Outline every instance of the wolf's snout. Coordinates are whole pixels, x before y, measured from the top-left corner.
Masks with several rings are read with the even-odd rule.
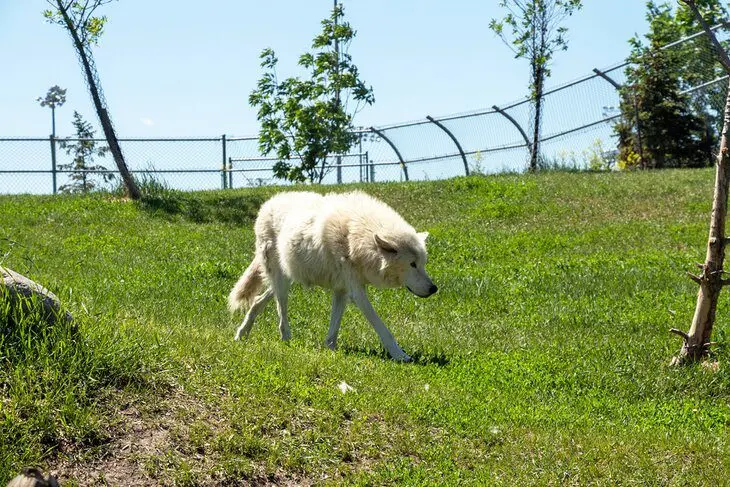
[[[438,287],[435,284],[431,283],[427,289],[417,291],[408,286],[405,287],[412,293],[419,297],[424,298],[429,297],[438,291]]]

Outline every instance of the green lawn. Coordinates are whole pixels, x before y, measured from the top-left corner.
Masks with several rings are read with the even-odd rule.
[[[688,329],[698,289],[683,273],[704,257],[713,181],[711,169],[628,173],[554,173],[459,178],[446,181],[358,186],[390,204],[419,230],[429,230],[430,272],[440,291],[424,301],[403,290],[371,291],[373,304],[415,364],[388,361],[373,330],[352,305],[346,310],[337,353],[324,347],[331,300],[324,290],[294,287],[290,304],[293,341],[280,343],[273,304],[259,317],[248,342],[232,341],[240,316],[231,319],[226,310],[226,295],[252,256],[255,211],[275,188],[196,193],[163,193],[139,205],[110,196],[0,196],[0,262],[54,290],[77,319],[78,329],[39,326],[35,316],[13,317],[0,307],[0,319],[17,323],[0,341],[0,484],[33,463],[58,473],[70,485],[191,485],[308,484],[397,485],[726,485],[730,476],[730,384],[727,297],[721,298],[714,335],[719,369],[667,367],[681,343],[669,328]],[[337,386],[344,381],[356,390],[343,394]]]

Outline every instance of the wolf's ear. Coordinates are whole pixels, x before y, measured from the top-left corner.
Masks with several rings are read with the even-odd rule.
[[[427,232],[421,232],[417,233],[417,235],[421,241],[422,242],[425,244],[426,240],[429,235],[429,232],[425,231]]]
[[[391,243],[381,238],[379,235],[375,234],[374,239],[379,248],[386,252],[391,253],[397,253],[396,247]]]

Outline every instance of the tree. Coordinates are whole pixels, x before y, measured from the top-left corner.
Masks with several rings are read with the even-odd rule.
[[[374,103],[373,89],[360,80],[358,70],[347,51],[356,33],[348,22],[342,22],[344,11],[342,6],[335,5],[330,17],[322,21],[322,32],[311,42],[314,52],[302,54],[297,64],[309,72],[309,78],[290,77],[279,83],[276,71],[278,60],[273,49],[267,48],[261,52],[261,65],[265,71],[256,88],[249,96],[249,103],[258,109],[258,119],[261,125],[259,136],[259,149],[266,155],[275,152],[278,159],[273,168],[276,177],[298,182],[320,183],[331,168],[327,163],[331,155],[347,153],[357,140],[353,124],[354,115],[367,104]],[[349,103],[354,103],[356,107],[350,108]]]
[[[619,138],[619,159],[623,167],[661,168],[670,167],[692,167],[705,166],[711,163],[714,140],[703,119],[692,113],[690,97],[682,93],[678,66],[682,59],[662,47],[657,39],[653,39],[650,48],[635,43],[630,65],[627,69],[627,82],[620,88],[622,119],[614,126]]]
[[[650,0],[646,5],[649,28],[645,41],[638,37],[630,39],[631,51],[630,64],[626,71],[627,82],[621,89],[621,106],[624,117],[615,127],[619,140],[620,160],[623,166],[657,167],[671,166],[676,167],[710,165],[713,160],[711,149],[722,126],[722,103],[716,100],[725,96],[723,83],[715,83],[698,90],[694,88],[717,79],[725,73],[712,52],[710,41],[705,35],[676,43],[680,40],[698,32],[702,27],[687,6],[681,4],[675,9],[668,3],[658,4]],[[728,14],[719,0],[700,0],[708,20],[714,24],[720,22]]]
[[[704,35],[687,42],[683,42],[666,50],[670,55],[680,60],[676,65],[681,90],[686,91],[715,80],[725,75],[725,71],[714,54],[710,39]],[[658,5],[651,1],[647,3],[647,17],[650,27],[647,39],[665,45],[695,34],[703,29],[701,25],[689,7],[681,2],[675,9],[671,4],[666,2]],[[716,83],[705,88],[688,93],[691,110],[703,119],[709,132],[721,133],[723,123],[722,114],[725,96],[725,83]],[[713,25],[727,22],[728,12],[721,0],[700,0],[695,3],[702,10],[705,21]],[[723,47],[728,48],[728,41],[723,41]]]
[[[730,241],[725,234],[725,229],[728,205],[728,188],[730,184],[730,116],[730,87],[728,87],[723,115],[724,122],[720,142],[720,150],[717,157],[716,172],[711,219],[705,262],[699,266],[701,270],[700,275],[690,275],[699,286],[695,311],[690,329],[688,333],[675,329],[670,330],[683,338],[683,344],[679,353],[671,362],[676,365],[697,361],[708,355],[719,295],[723,286],[729,284],[730,280],[723,279],[725,247]],[[730,75],[730,59],[699,11],[698,5],[692,0],[682,0],[702,26],[711,42],[726,72]]]
[[[531,155],[529,169],[534,172],[538,169],[540,132],[545,79],[551,75],[550,66],[556,50],[567,50],[566,28],[560,25],[563,20],[582,7],[581,0],[501,0],[499,5],[507,10],[507,15],[501,20],[492,19],[489,26],[514,53],[516,58],[528,59],[530,66],[530,96],[533,101],[534,108]],[[505,33],[505,27],[509,27],[511,33]]]
[[[107,16],[96,17],[93,15],[96,9],[111,2],[113,0],[88,0],[81,2],[74,0],[47,0],[53,9],[46,10],[42,13],[48,22],[59,25],[66,29],[71,37],[85,76],[86,82],[106,139],[124,184],[128,196],[133,199],[139,199],[141,195],[135,180],[128,168],[125,161],[108,112],[107,104],[102,92],[100,82],[93,58],[92,47],[97,45],[107,21]]]
[[[35,100],[40,103],[41,108],[47,106],[51,108],[52,114],[52,135],[54,139],[56,134],[55,125],[55,109],[61,106],[65,103],[67,90],[63,89],[56,85],[53,85],[48,91],[45,97],[39,97]]]
[[[98,185],[92,175],[94,171],[106,171],[106,167],[99,165],[94,165],[94,158],[99,157],[104,157],[110,149],[106,146],[98,147],[97,142],[94,138],[96,132],[90,123],[84,120],[78,112],[74,111],[73,125],[75,129],[75,139],[67,139],[60,142],[61,148],[65,150],[67,154],[73,156],[72,163],[59,165],[59,169],[63,171],[71,171],[69,176],[70,182],[58,188],[61,192],[74,193],[86,193],[96,189]],[[102,181],[107,182],[114,180],[114,175],[110,173],[102,173]]]

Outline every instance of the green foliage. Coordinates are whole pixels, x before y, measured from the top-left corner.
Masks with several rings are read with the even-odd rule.
[[[260,150],[265,154],[275,153],[279,160],[273,167],[275,177],[297,182],[321,182],[331,167],[331,156],[348,152],[357,139],[353,125],[353,117],[364,105],[374,103],[373,90],[360,80],[358,70],[347,50],[356,33],[348,22],[342,22],[345,10],[339,5],[329,18],[322,21],[322,32],[314,38],[312,45],[314,52],[302,54],[298,64],[310,74],[308,78],[291,77],[279,83],[276,72],[277,59],[272,49],[265,49],[261,55],[261,65],[265,71],[256,88],[250,95],[249,103],[258,109],[258,118],[261,125],[259,140]],[[292,163],[291,159],[298,159],[298,163]],[[355,103],[355,107],[350,107],[348,103]]]
[[[359,185],[316,190],[365,190],[397,209],[419,230],[429,231],[429,270],[440,292],[424,301],[401,290],[371,290],[374,307],[416,363],[400,364],[387,360],[372,328],[352,306],[345,313],[338,352],[324,347],[331,297],[324,291],[293,285],[289,308],[293,340],[280,342],[274,303],[261,314],[249,340],[240,343],[231,339],[240,316],[231,319],[226,310],[226,294],[250,260],[254,249],[253,221],[259,205],[283,187],[159,194],[156,201],[134,203],[102,193],[56,196],[0,196],[0,255],[4,263],[53,289],[79,321],[78,331],[48,329],[51,339],[14,340],[30,351],[0,367],[0,486],[23,466],[36,464],[74,478],[63,485],[104,485],[77,477],[101,467],[111,483],[122,477],[129,485],[594,485],[725,485],[730,475],[730,352],[727,339],[730,301],[723,290],[717,312],[714,348],[720,369],[666,367],[680,343],[667,329],[685,329],[694,311],[697,288],[683,273],[704,254],[713,175],[711,169],[658,171],[475,176],[442,181]],[[344,381],[356,390],[343,395],[337,386]]]
[[[692,40],[673,47],[669,51],[673,57],[680,59],[675,68],[678,73],[681,90],[687,90],[717,79],[727,74],[715,55],[711,42],[705,34]],[[702,31],[702,27],[684,2],[678,2],[675,9],[671,3],[656,4],[650,0],[647,4],[647,19],[651,28],[646,37],[648,41],[664,45]],[[718,83],[712,86],[689,93],[692,110],[704,119],[709,121],[714,130],[718,133],[722,130],[722,115],[728,83]],[[728,18],[728,11],[721,0],[700,0],[695,2],[703,16],[710,26],[726,22]],[[633,52],[639,51],[643,43],[635,37],[631,42]],[[727,39],[720,41],[727,51],[730,45]]]
[[[541,163],[540,170],[563,171],[608,171],[613,169],[616,165],[616,151],[606,147],[603,139],[597,138],[591,143],[589,147],[580,152],[572,150],[562,150],[556,153],[552,158],[544,157]]]
[[[615,168],[617,155],[615,149],[611,149],[606,147],[603,140],[597,137],[592,143],[584,152],[587,162],[588,169],[594,171],[607,171]]]
[[[710,40],[704,35],[689,42],[672,49],[672,53],[683,60],[678,66],[681,89],[687,90],[720,78],[727,74],[718,59]],[[721,133],[723,122],[723,114],[728,83],[721,82],[689,93],[691,110],[705,121],[708,130],[715,134]],[[679,2],[674,19],[668,18],[662,13],[653,16],[661,20],[661,25],[666,31],[663,35],[668,41],[694,34],[702,30],[702,26],[697,21],[692,12],[683,2]],[[706,21],[712,26],[728,21],[728,11],[720,0],[701,0],[696,3]],[[730,48],[730,42],[726,39],[720,41],[726,51]],[[665,7],[657,7],[657,11],[661,12],[665,11]],[[661,31],[658,26],[651,31]]]
[[[110,149],[105,146],[99,146],[98,141],[94,140],[95,132],[90,123],[84,120],[78,112],[74,111],[73,125],[75,130],[75,139],[60,140],[60,147],[65,150],[67,154],[73,156],[72,163],[59,165],[58,169],[62,171],[71,171],[69,175],[69,183],[59,186],[59,191],[69,193],[86,193],[99,188],[94,176],[94,171],[107,171],[105,166],[98,164],[94,164],[95,158],[104,157]],[[103,172],[99,174],[103,182],[109,182],[114,180],[114,174]]]
[[[82,44],[88,47],[97,45],[102,34],[107,21],[107,16],[93,16],[94,9],[109,3],[114,0],[96,0],[84,2],[80,2],[76,0],[48,0],[48,3],[54,8],[43,11],[43,15],[47,22],[61,26],[65,29],[70,29],[62,15],[62,11],[66,12],[73,25],[72,26],[77,33]]]
[[[658,5],[650,1],[647,5],[647,16],[650,26],[646,45],[638,38],[631,39],[632,52],[629,58],[630,64],[626,71],[627,81],[621,90],[621,109],[624,117],[615,127],[619,140],[621,167],[661,168],[666,167],[693,167],[709,165],[713,163],[712,150],[716,140],[719,116],[713,105],[717,90],[726,90],[724,82],[713,88],[688,94],[682,91],[717,78],[722,72],[705,37],[666,49],[662,46],[702,29],[683,3],[675,13],[669,4]],[[705,1],[704,6],[710,23],[726,13],[718,1]]]

